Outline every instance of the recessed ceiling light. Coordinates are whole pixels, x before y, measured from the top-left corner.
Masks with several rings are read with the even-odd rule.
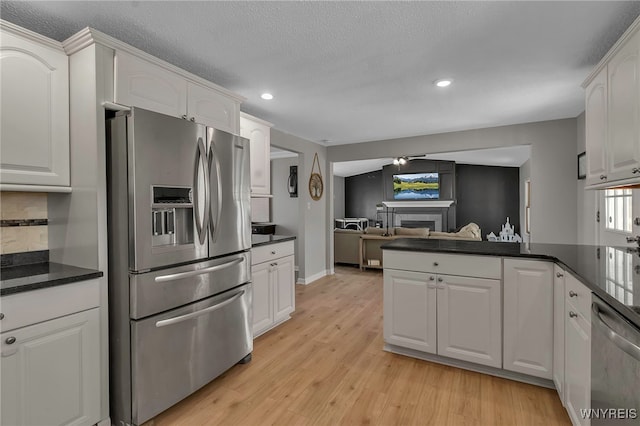
[[[273,99],[273,95],[270,93],[263,93],[262,95],[261,93],[261,98],[265,100],[271,100]]]
[[[441,87],[442,88],[447,87],[451,84],[453,80],[451,79],[438,79],[440,80],[436,80],[434,83],[437,87]]]

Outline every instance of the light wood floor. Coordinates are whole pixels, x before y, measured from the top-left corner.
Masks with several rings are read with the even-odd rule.
[[[237,365],[210,384],[149,422],[145,426],[180,425],[323,425],[346,424],[405,425],[570,425],[570,421],[554,390],[547,389],[384,352],[382,332],[382,271],[359,272],[356,268],[338,267],[334,276],[326,277],[307,286],[296,286],[296,310],[291,320],[258,338],[254,343],[253,361],[246,365]]]

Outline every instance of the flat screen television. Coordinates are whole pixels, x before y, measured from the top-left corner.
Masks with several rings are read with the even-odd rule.
[[[393,180],[394,200],[435,200],[439,199],[439,177],[438,173],[413,173],[409,174],[393,174]]]

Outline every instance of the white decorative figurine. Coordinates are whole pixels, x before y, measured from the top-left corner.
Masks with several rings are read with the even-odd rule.
[[[509,217],[506,218],[506,223],[502,226],[501,231],[499,234],[499,241],[504,242],[523,242],[520,236],[514,232],[516,228],[510,224]]]

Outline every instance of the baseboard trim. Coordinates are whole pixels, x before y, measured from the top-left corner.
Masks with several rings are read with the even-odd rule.
[[[385,343],[383,349],[388,352],[446,365],[472,371],[512,380],[543,387],[552,389],[556,389],[553,381],[524,374],[509,371],[493,367],[486,366],[469,362],[426,353],[412,349],[397,346]]]
[[[298,284],[304,285],[308,285],[319,279],[332,274],[327,270],[323,270],[318,273],[313,275],[309,277],[302,278],[298,278],[297,283]]]

